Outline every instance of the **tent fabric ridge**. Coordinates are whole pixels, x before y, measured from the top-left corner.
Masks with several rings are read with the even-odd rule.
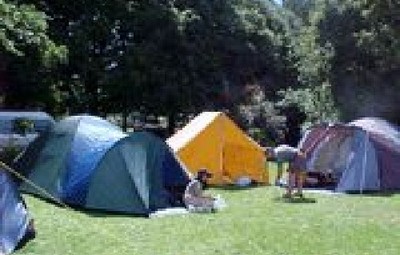
[[[71,156],[72,152],[71,150],[69,151],[64,156],[62,161],[64,162],[60,165],[65,168],[66,168],[65,166],[67,165],[67,161]],[[64,185],[65,179],[67,175],[67,173],[66,169],[62,169],[64,170],[63,176],[59,176],[61,177],[61,186]],[[77,129],[82,118],[79,118],[74,124],[74,130],[78,130]],[[76,137],[76,134],[75,131],[69,142],[71,144],[73,143]],[[59,194],[59,195],[62,199],[66,198],[63,196],[66,194]],[[61,169],[58,169],[58,171],[61,171]]]
[[[204,128],[209,124],[213,122],[220,114],[220,112],[206,112],[204,113],[199,115],[192,119],[189,123],[193,121],[196,124],[188,125],[187,125],[183,128],[179,130],[176,134],[169,138],[168,139],[168,143],[173,143],[174,145],[174,151],[178,151],[182,149],[186,145],[194,138],[198,135],[204,132]],[[190,134],[190,136],[184,137],[183,138],[184,134]],[[211,115],[208,119],[206,115],[206,114]],[[204,119],[206,120],[204,121],[200,121]],[[194,131],[195,132],[190,132],[190,131]]]
[[[103,155],[99,161],[98,161],[94,167],[94,169],[101,165],[101,164],[105,159],[106,155],[115,147],[117,147],[118,144],[122,142],[123,138],[117,141],[111,146],[106,149],[103,153]],[[89,183],[90,183],[92,178],[93,178],[94,173],[92,172],[90,175],[89,179]],[[124,163],[126,166],[126,162],[124,158]],[[90,187],[90,184],[89,185]]]
[[[145,202],[145,197],[144,199],[138,189],[137,185],[134,185],[134,191],[140,198],[140,202],[147,213],[148,211],[149,213],[149,208],[147,206]],[[133,183],[136,183],[135,179],[133,177],[131,172],[129,171],[128,170],[129,177]],[[127,169],[128,169],[128,165],[125,157],[122,157],[123,159],[124,164]],[[123,139],[119,140],[121,141],[117,141],[122,143]]]

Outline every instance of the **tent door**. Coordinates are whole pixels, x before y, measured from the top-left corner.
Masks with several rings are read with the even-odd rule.
[[[240,177],[246,176],[251,177],[249,173],[249,166],[251,165],[252,155],[252,150],[244,146],[239,145],[232,143],[226,143],[223,149],[223,155],[222,174],[224,179],[228,179],[230,183],[233,183]]]

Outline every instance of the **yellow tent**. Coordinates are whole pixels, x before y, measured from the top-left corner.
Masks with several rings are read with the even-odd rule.
[[[183,128],[166,141],[169,145],[193,174],[200,168],[206,167],[213,175],[210,181],[211,184],[229,184],[234,183],[241,177],[248,177],[252,180],[259,183],[268,183],[268,172],[266,168],[266,160],[264,150],[253,140],[248,136],[229,118],[223,112],[204,112],[196,117]]]

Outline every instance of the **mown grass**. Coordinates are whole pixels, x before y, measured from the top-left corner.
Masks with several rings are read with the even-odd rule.
[[[70,254],[112,255],[135,254],[147,255],[224,254],[237,255],[241,254],[316,255],[367,255],[398,255],[400,251],[400,195],[376,196],[306,194],[308,198],[315,199],[316,203],[289,203],[279,198],[284,191],[276,187],[259,187],[239,190],[231,189],[212,189],[207,192],[223,195],[229,206],[224,210],[214,214],[191,214],[151,219],[108,214],[95,214],[64,209],[30,196],[25,196],[29,208],[35,219],[38,236],[15,254],[65,255]]]

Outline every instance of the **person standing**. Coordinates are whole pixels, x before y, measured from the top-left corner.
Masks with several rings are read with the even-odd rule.
[[[280,186],[280,182],[283,174],[283,171],[285,160],[281,158],[277,158],[275,162],[276,162],[277,166],[277,173],[275,181],[275,185],[278,186]],[[286,135],[284,130],[278,130],[277,133],[276,144],[278,145],[285,144],[286,139]],[[275,156],[275,151],[274,154]]]
[[[287,187],[285,197],[292,197],[293,189],[296,185],[297,191],[296,195],[303,196],[303,185],[305,176],[306,166],[306,157],[304,152],[297,148],[284,144],[283,144],[269,150],[269,152],[274,159],[278,164],[278,171],[276,181],[276,183],[279,183],[282,177],[283,169],[283,163],[289,163],[288,172],[289,174]]]

